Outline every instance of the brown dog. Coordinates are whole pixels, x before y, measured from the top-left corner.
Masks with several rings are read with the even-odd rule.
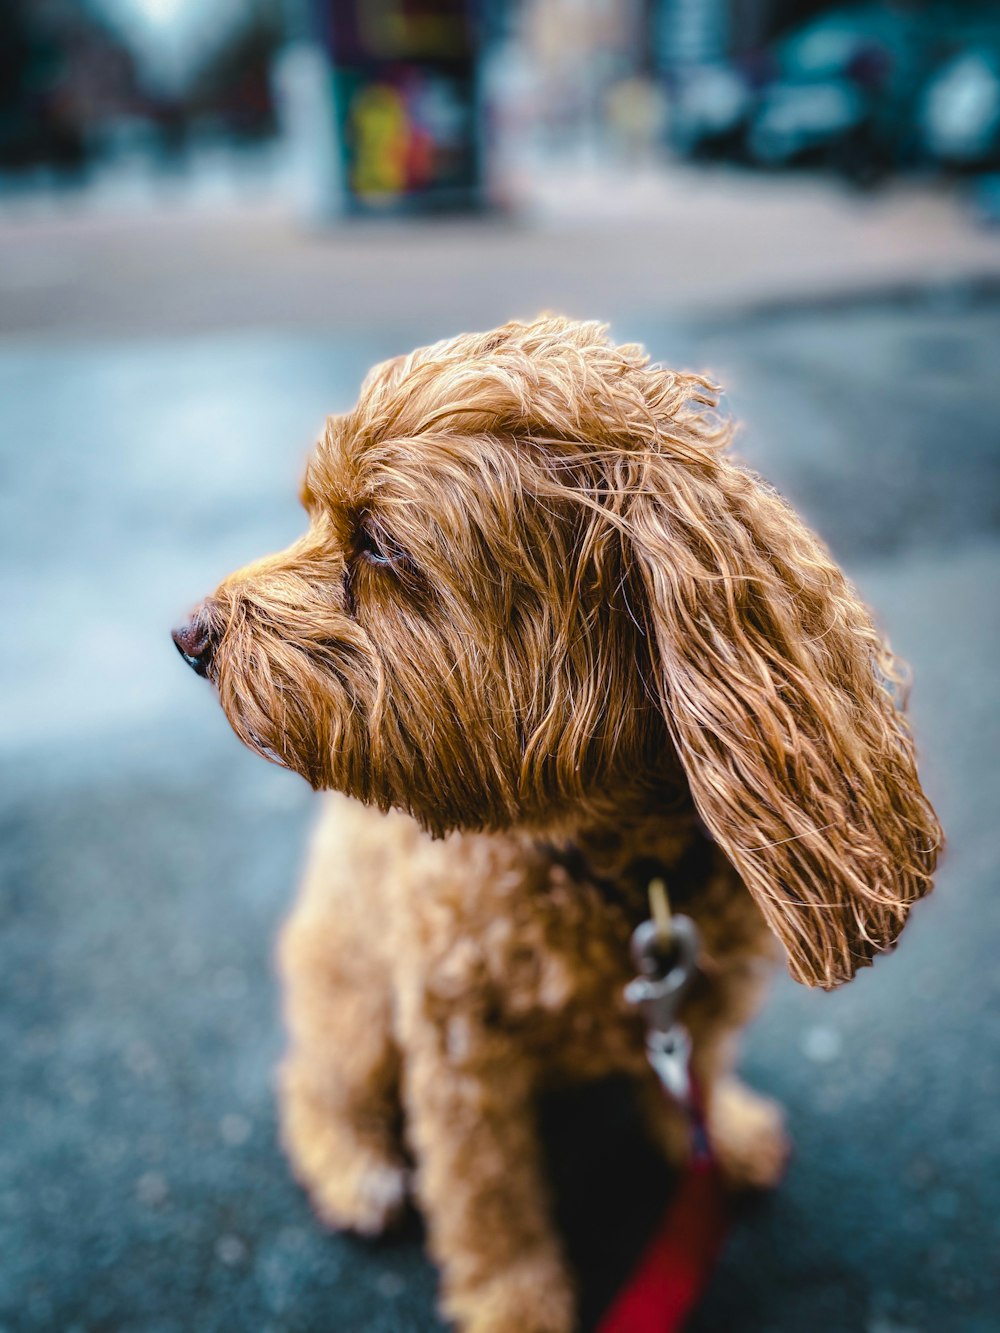
[[[613,346],[599,325],[548,318],[442,342],[374,368],[352,413],[330,419],[308,467],[302,494],[310,529],[291,548],[231,575],[175,639],[190,663],[213,680],[232,727],[251,748],[330,790],[300,900],[283,936],[281,956],[292,1045],[283,1070],[283,1134],[295,1168],[327,1223],[372,1234],[388,1226],[403,1205],[410,1180],[402,1126],[443,1281],[444,1309],[468,1333],[554,1333],[574,1327],[574,1294],[550,1215],[535,1126],[534,1097],[550,1082],[631,1074],[667,1152],[683,1155],[686,1137],[647,1069],[641,1028],[624,1003],[629,931],[641,916],[650,869],[668,879],[674,901],[699,922],[706,954],[704,974],[685,1011],[717,1156],[735,1182],[766,1185],[778,1176],[786,1150],[779,1111],[731,1077],[735,1035],[755,1007],[779,939],[800,982],[834,987],[893,944],[913,903],[929,890],[941,832],[917,779],[896,663],[840,569],[778,496],[728,455],[729,427],[715,415],[716,390],[706,379],[651,366],[638,346]]]

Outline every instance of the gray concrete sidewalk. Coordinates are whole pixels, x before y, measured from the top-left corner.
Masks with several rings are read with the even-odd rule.
[[[647,174],[553,171],[535,181],[517,217],[401,223],[386,219],[309,231],[294,224],[285,206],[250,197],[242,204],[206,210],[167,197],[161,210],[117,214],[87,209],[86,196],[74,211],[0,209],[0,337],[33,334],[64,337],[157,335],[240,328],[342,332],[421,329],[424,336],[443,336],[552,308],[581,317],[619,319],[640,315],[702,318],[771,303],[846,296],[892,288],[1000,279],[1000,234],[972,227],[957,196],[922,185],[901,184],[864,196],[822,178],[776,177],[675,167]]]

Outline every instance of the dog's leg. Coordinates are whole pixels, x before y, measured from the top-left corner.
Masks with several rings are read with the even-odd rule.
[[[426,1216],[432,1253],[442,1269],[442,1308],[463,1333],[568,1333],[575,1325],[573,1292],[551,1216],[535,1119],[531,1073],[523,1056],[481,1028],[469,1032],[464,1015],[455,1014],[439,1025],[428,1020],[408,1035],[404,1090],[408,1129],[418,1162],[417,1191]]]
[[[390,1037],[388,992],[374,967],[358,977],[359,953],[351,934],[338,936],[336,920],[320,922],[306,901],[297,908],[282,934],[280,957],[291,1046],[281,1071],[281,1135],[296,1175],[308,1191],[320,1216],[328,1225],[370,1235],[380,1233],[396,1219],[406,1202],[407,1175],[398,1142],[398,1055]]]
[[[712,1021],[697,1021],[692,1054],[692,1067],[705,1108],[706,1125],[714,1156],[726,1180],[736,1188],[767,1189],[779,1183],[790,1151],[781,1104],[749,1088],[732,1072],[736,1047],[735,1030],[718,1015]],[[691,1132],[685,1114],[671,1099],[654,1076],[637,1081],[637,1100],[654,1142],[673,1166],[681,1166],[690,1156]]]
[[[693,1039],[692,1068],[704,1102],[708,1134],[718,1165],[730,1184],[737,1188],[769,1188],[779,1183],[791,1148],[780,1103],[749,1088],[733,1072],[738,1050],[738,1034],[763,1000],[769,973],[761,960],[742,954],[717,960],[704,994],[696,998],[687,1017]]]
[[[778,1184],[785,1170],[791,1147],[786,1130],[783,1109],[777,1101],[753,1090],[733,1074],[716,1081],[708,1107],[708,1132],[720,1168],[731,1186],[746,1189],[769,1189]]]

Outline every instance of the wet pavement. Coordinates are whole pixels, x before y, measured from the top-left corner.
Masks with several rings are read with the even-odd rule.
[[[189,337],[7,337],[0,345],[0,516],[7,597],[0,688],[3,701],[0,938],[0,1329],[161,1333],[219,1330],[361,1333],[434,1330],[434,1278],[413,1223],[400,1239],[377,1246],[322,1234],[289,1176],[276,1142],[272,1078],[281,1040],[271,943],[293,888],[313,800],[301,782],[246,753],[231,735],[207,688],[182,667],[166,634],[181,612],[236,563],[290,540],[302,525],[293,495],[304,451],[325,412],[348,406],[370,361],[442,333],[416,313],[407,325],[310,332],[207,332]],[[745,1045],[746,1076],[785,1101],[798,1150],[784,1186],[741,1218],[696,1329],[758,1333],[986,1333],[1000,1327],[1000,903],[996,781],[1000,575],[1000,302],[987,291],[945,288],[913,301],[862,300],[681,320],[625,311],[614,332],[644,340],[657,358],[716,372],[745,423],[741,451],[805,511],[852,573],[915,672],[914,718],[926,779],[951,841],[937,894],[918,910],[897,954],[831,997],[802,990],[783,977]]]

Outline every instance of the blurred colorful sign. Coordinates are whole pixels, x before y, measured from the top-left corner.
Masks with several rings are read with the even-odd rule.
[[[465,0],[316,0],[321,11],[321,32],[332,65],[334,97],[349,208],[368,210],[476,207],[480,198],[480,165],[477,93],[477,52],[474,4]]]

